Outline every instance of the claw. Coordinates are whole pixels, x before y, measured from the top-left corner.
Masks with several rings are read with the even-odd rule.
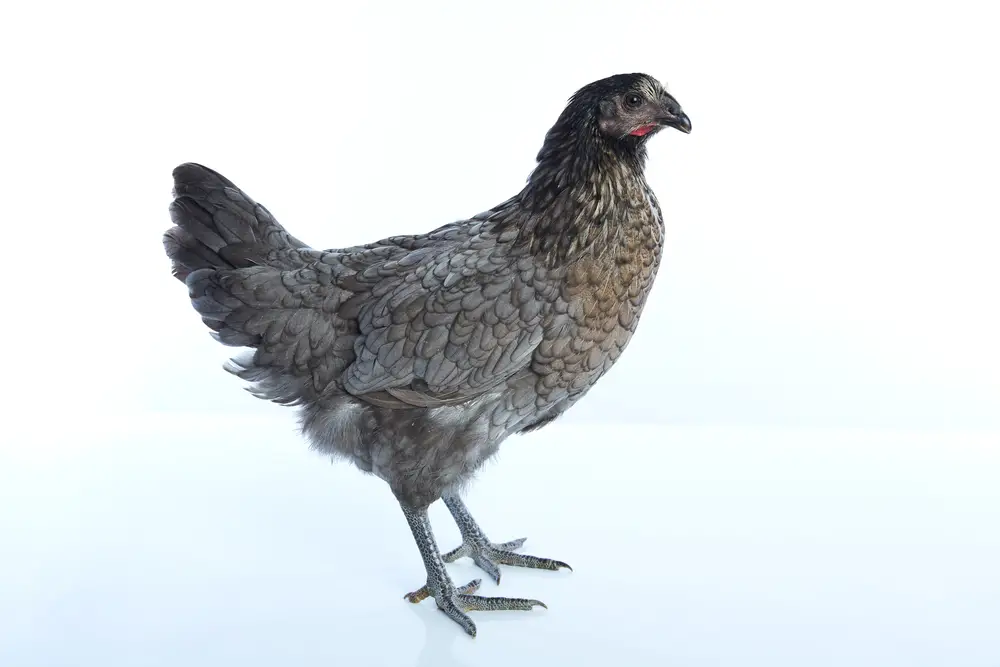
[[[536,605],[547,609],[547,605],[538,600],[518,598],[492,597],[486,597],[470,595],[456,595],[456,600],[464,611],[491,611],[506,610],[531,611]]]
[[[515,553],[513,552],[524,544],[526,537],[499,544],[494,544],[487,542],[464,541],[463,544],[443,555],[442,559],[449,564],[462,557],[470,557],[495,583],[500,584],[501,572],[498,565],[506,565],[536,569],[542,569],[554,571],[565,568],[572,571],[572,567],[563,561]]]
[[[529,611],[538,606],[547,609],[547,605],[538,600],[521,598],[487,597],[474,595],[481,585],[481,579],[476,579],[463,586],[456,588],[452,594],[442,593],[436,596],[432,594],[428,584],[403,597],[412,603],[417,603],[429,597],[434,597],[439,609],[463,628],[470,636],[475,637],[477,633],[476,626],[465,612],[472,611]]]
[[[445,598],[443,602],[438,602],[438,609],[461,626],[469,636],[475,638],[477,634],[477,629],[475,624],[468,615],[461,610],[454,600]]]
[[[427,598],[430,594],[429,588],[425,585],[417,590],[404,595],[404,599],[415,604],[420,602]]]
[[[552,559],[514,553],[508,551],[494,550],[491,554],[496,562],[500,564],[538,569],[543,569],[555,571],[564,568],[572,571],[571,566],[564,562]]]

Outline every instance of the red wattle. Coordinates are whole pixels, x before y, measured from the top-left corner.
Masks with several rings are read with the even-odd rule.
[[[638,128],[629,133],[633,136],[644,136],[652,131],[656,128],[656,125],[650,124]]]

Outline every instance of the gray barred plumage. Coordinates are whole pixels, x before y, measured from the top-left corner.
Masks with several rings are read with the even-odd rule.
[[[176,277],[186,283],[193,306],[220,343],[251,349],[226,366],[260,397],[299,408],[304,432],[315,449],[343,458],[386,481],[404,509],[428,569],[428,584],[422,591],[473,635],[476,628],[461,609],[525,608],[526,601],[503,603],[508,598],[482,598],[455,591],[439,558],[428,557],[426,507],[443,496],[463,530],[462,555],[470,555],[498,580],[496,562],[554,569],[565,563],[516,554],[488,542],[457,495],[507,436],[544,426],[578,401],[617,360],[633,333],[660,263],[664,220],[643,172],[648,138],[664,125],[690,131],[690,123],[675,99],[647,74],[612,76],[579,90],[546,137],[535,168],[522,192],[491,210],[422,235],[401,236],[347,249],[315,250],[288,234],[268,212],[224,177],[198,164],[183,164],[174,171],[175,199],[170,208],[174,225],[163,238]]]

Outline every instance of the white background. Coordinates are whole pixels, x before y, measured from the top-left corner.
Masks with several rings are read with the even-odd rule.
[[[0,25],[4,318],[0,331],[6,382],[0,450],[0,664],[219,664],[218,660],[353,664],[552,664],[656,659],[681,664],[1000,664],[1000,523],[1000,253],[997,17],[990,3],[706,2],[510,3],[53,3],[5,10]],[[651,141],[648,174],[668,221],[666,260],[638,333],[620,364],[557,426],[511,442],[469,499],[484,528],[499,540],[529,534],[528,550],[575,564],[573,575],[507,572],[500,592],[541,597],[552,609],[530,615],[477,615],[481,636],[469,644],[427,603],[412,609],[396,599],[421,579],[419,559],[387,490],[343,465],[325,466],[296,438],[291,411],[255,401],[218,367],[229,354],[206,335],[161,251],[173,165],[196,160],[222,172],[264,204],[298,237],[323,248],[426,230],[493,206],[520,189],[547,128],[576,89],[598,77],[641,70],[665,81],[693,120],[692,135],[664,131]],[[444,545],[455,538],[445,514],[433,515]]]

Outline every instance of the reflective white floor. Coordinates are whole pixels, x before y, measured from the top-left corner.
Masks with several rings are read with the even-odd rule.
[[[95,426],[68,424],[3,438],[0,463],[0,666],[67,665],[317,665],[445,667],[449,665],[795,665],[996,667],[1000,660],[1000,434],[919,434],[803,431],[796,432],[560,425],[509,442],[471,490],[467,503],[493,540],[528,536],[525,552],[567,560],[576,571],[555,573],[505,569],[501,587],[485,582],[483,593],[536,597],[549,604],[548,611],[475,614],[480,636],[470,640],[429,602],[410,606],[401,595],[423,583],[423,569],[401,514],[384,484],[342,464],[329,465],[299,441],[289,415],[259,418],[151,417]],[[435,506],[432,516],[442,547],[457,545],[457,532],[443,507]],[[450,566],[458,583],[481,575],[468,560]]]

